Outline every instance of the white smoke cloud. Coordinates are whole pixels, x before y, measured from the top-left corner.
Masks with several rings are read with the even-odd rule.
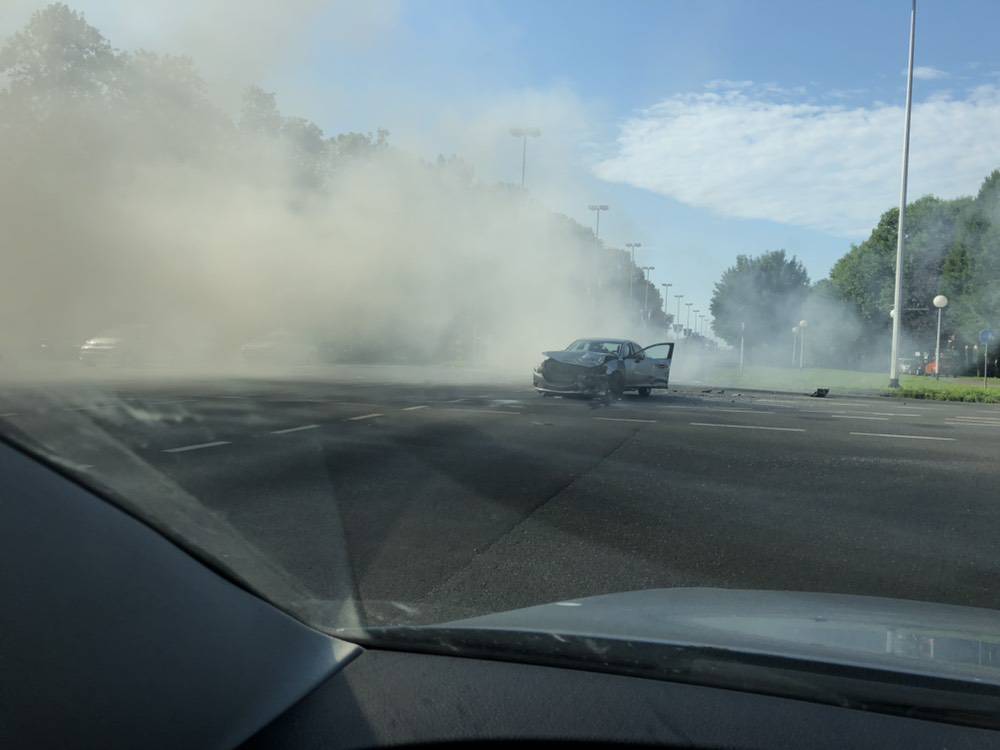
[[[213,84],[240,87],[256,81],[273,71],[276,65],[309,53],[303,42],[330,43],[350,47],[370,43],[393,28],[398,18],[399,0],[282,0],[278,2],[252,2],[244,0],[73,0],[68,5],[84,14],[117,47],[131,49],[141,48],[190,56],[197,61],[200,70]],[[0,37],[4,37],[24,26],[32,12],[50,4],[53,0],[5,0],[0,11]]]
[[[903,107],[884,104],[857,106],[810,102],[786,92],[779,95],[740,82],[739,86],[671,97],[623,122],[613,154],[595,165],[600,178],[640,187],[725,216],[766,220],[819,229],[850,238],[867,235],[883,211],[898,199]],[[982,86],[957,99],[944,94],[914,105],[910,171],[910,196],[932,193],[946,199],[975,192],[985,175],[1000,163],[1000,142],[991,136],[1000,117],[1000,87]]]

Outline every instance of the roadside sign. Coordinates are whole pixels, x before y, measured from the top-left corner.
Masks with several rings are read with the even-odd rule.
[[[989,329],[984,329],[979,332],[979,343],[983,344],[987,344],[994,339],[994,332]]]

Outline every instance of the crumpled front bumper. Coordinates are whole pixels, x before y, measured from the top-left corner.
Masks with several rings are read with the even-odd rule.
[[[609,387],[609,380],[607,374],[583,372],[571,382],[563,382],[555,383],[547,380],[541,372],[536,369],[533,373],[533,385],[537,391],[545,393],[585,395],[600,395],[606,393]]]

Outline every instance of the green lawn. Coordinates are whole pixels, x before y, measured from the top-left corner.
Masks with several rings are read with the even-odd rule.
[[[746,368],[741,376],[734,367],[717,367],[705,372],[699,379],[703,382],[725,387],[781,390],[803,392],[811,392],[818,388],[829,388],[832,394],[853,392],[880,393],[899,397],[1000,403],[1000,378],[989,378],[989,390],[984,390],[982,378],[942,378],[939,382],[932,377],[914,376],[902,376],[900,389],[890,390],[887,386],[888,374],[834,369],[814,368],[802,369],[754,366]]]

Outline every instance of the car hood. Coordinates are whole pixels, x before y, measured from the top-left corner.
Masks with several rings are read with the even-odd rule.
[[[680,588],[644,590],[564,601],[451,622],[441,626],[461,630],[486,630],[700,647],[768,655],[962,679],[1000,685],[1000,611],[875,597],[791,592]]]
[[[589,367],[596,366],[602,364],[608,360],[615,358],[614,355],[600,352],[564,351],[545,351],[542,355],[561,363]]]

